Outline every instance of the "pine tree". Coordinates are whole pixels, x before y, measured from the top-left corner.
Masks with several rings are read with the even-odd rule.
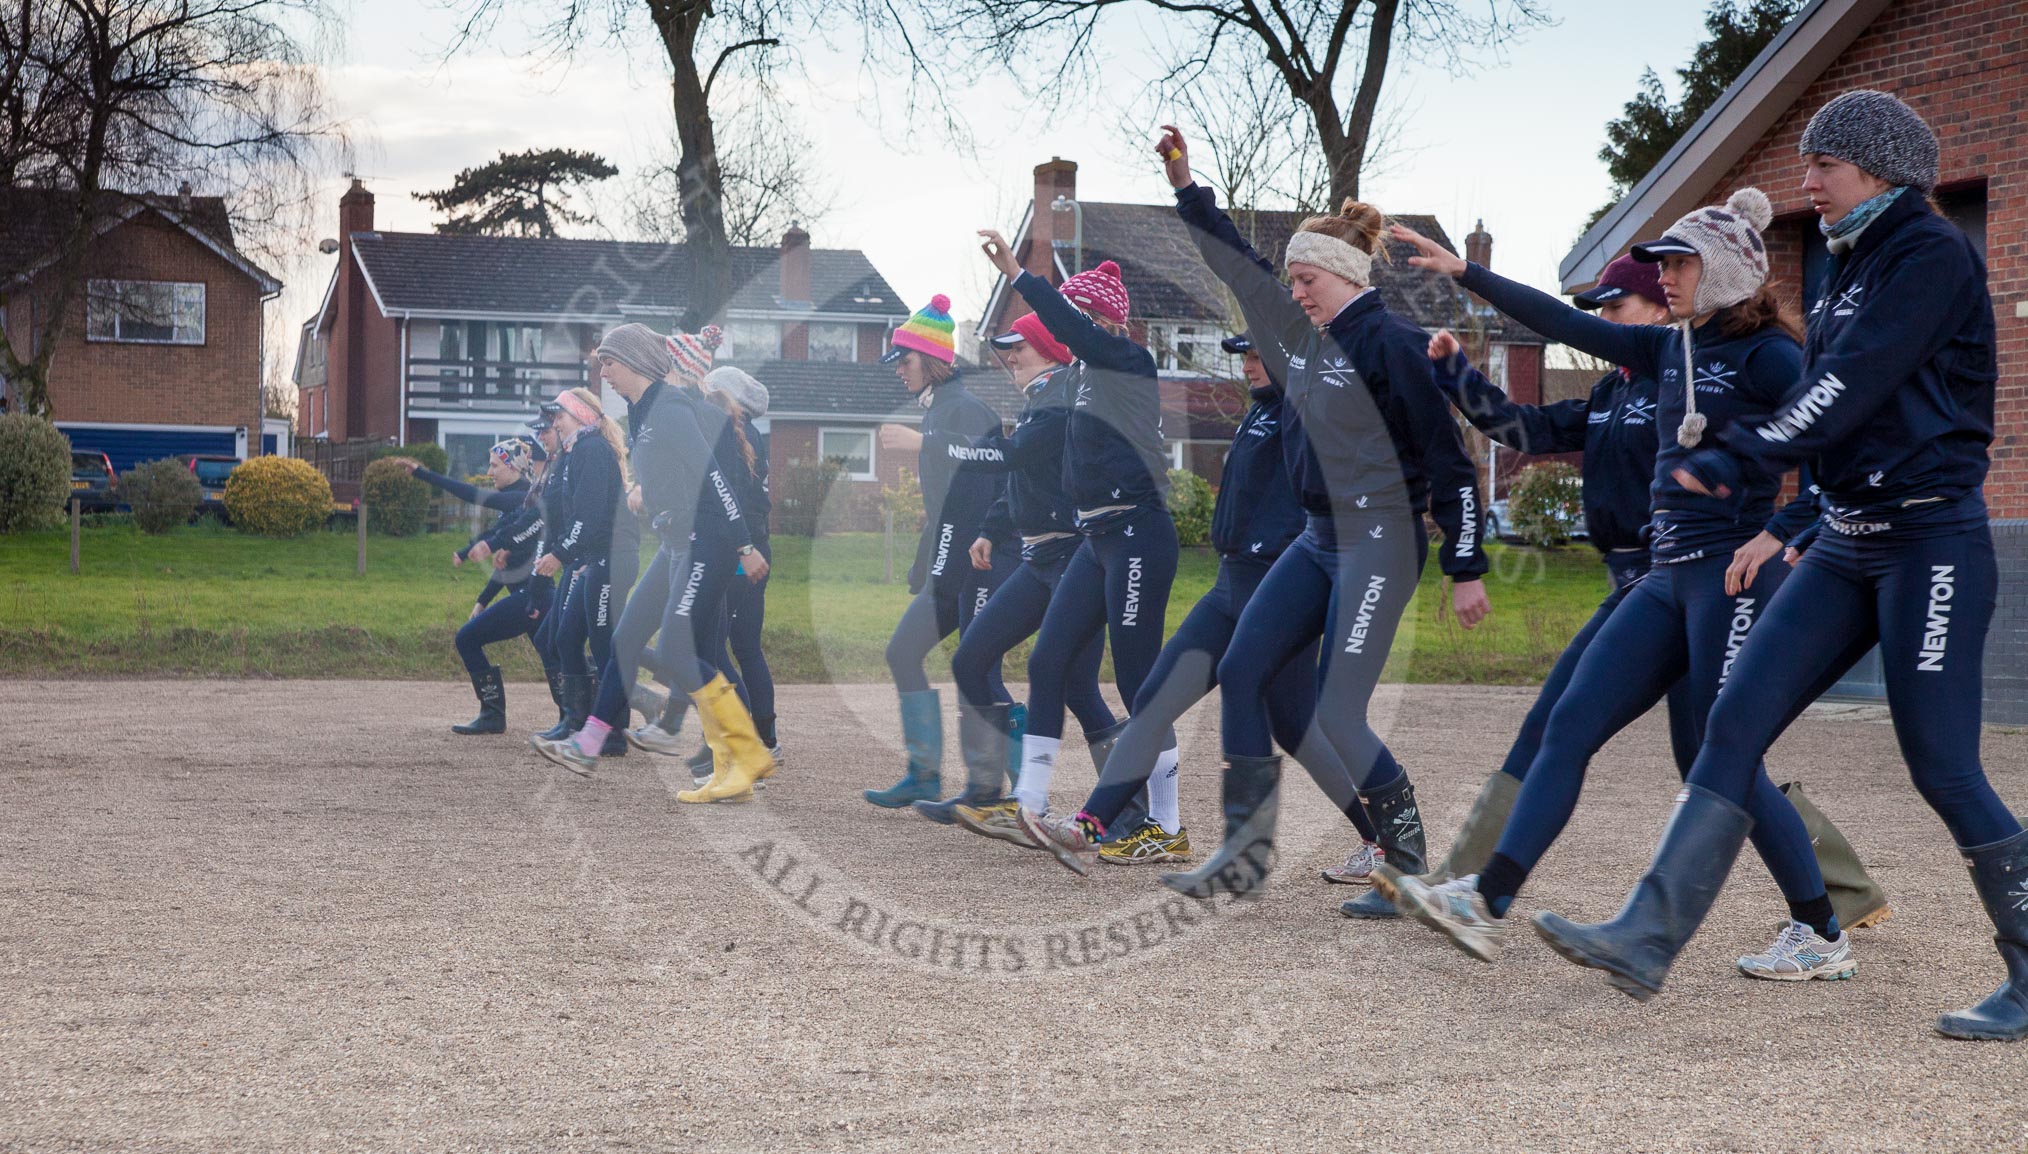
[[[493,162],[459,172],[448,189],[413,194],[449,217],[435,226],[439,233],[555,237],[558,224],[586,224],[591,218],[568,207],[569,190],[617,175],[617,169],[597,154],[564,149],[503,153]]]
[[[1599,152],[1613,182],[1612,200],[1592,215],[1593,224],[1647,174],[1734,81],[1802,6],[1803,0],[1716,0],[1704,17],[1708,37],[1696,46],[1690,63],[1676,72],[1684,90],[1681,100],[1671,103],[1657,74],[1651,68],[1643,73],[1638,93],[1606,127],[1607,143]]]

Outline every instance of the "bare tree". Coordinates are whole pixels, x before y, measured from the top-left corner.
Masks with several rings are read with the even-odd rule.
[[[0,44],[0,108],[5,114],[5,153],[0,160],[10,188],[31,184],[50,191],[55,212],[55,256],[38,281],[47,288],[25,358],[0,331],[0,367],[24,412],[49,413],[48,373],[83,285],[92,239],[149,187],[187,182],[224,195],[253,253],[275,250],[307,220],[312,157],[322,143],[340,138],[342,129],[325,117],[318,77],[292,27],[320,27],[326,14],[318,0],[18,0]]]
[[[1525,29],[1548,21],[1543,0],[1083,0],[923,0],[935,6],[939,30],[1017,68],[1040,98],[1059,103],[1073,93],[1087,91],[1099,61],[1097,32],[1108,11],[1117,8],[1167,17],[1190,34],[1157,84],[1165,90],[1188,89],[1205,80],[1225,86],[1262,61],[1296,111],[1307,117],[1326,168],[1328,202],[1358,196],[1362,173],[1374,147],[1383,85],[1398,47],[1410,59],[1431,62],[1456,73],[1468,69],[1481,53],[1494,53]],[[1036,58],[1059,58],[1059,67],[1036,74],[1031,64]]]
[[[792,222],[810,225],[835,208],[835,196],[825,188],[821,171],[813,165],[814,148],[802,126],[778,100],[755,97],[716,119],[716,135],[721,148],[722,215],[728,243],[735,246],[773,245]],[[633,236],[675,243],[687,236],[679,199],[668,196],[666,191],[679,185],[680,144],[672,139],[669,154],[646,165],[629,184],[623,209]]]
[[[536,15],[536,37],[548,55],[569,59],[586,45],[627,46],[644,22],[653,34],[669,71],[677,153],[674,169],[677,220],[690,253],[691,281],[684,324],[694,330],[713,319],[732,292],[727,170],[764,171],[771,166],[726,160],[722,151],[714,94],[720,82],[742,75],[767,93],[775,76],[796,67],[796,34],[823,43],[845,29],[859,36],[863,68],[905,77],[901,88],[908,107],[930,110],[947,131],[962,133],[957,100],[944,91],[942,75],[917,48],[922,32],[909,10],[890,0],[572,0],[559,5],[540,0],[441,0],[463,14],[463,25],[452,52],[485,38],[506,11],[523,3]]]

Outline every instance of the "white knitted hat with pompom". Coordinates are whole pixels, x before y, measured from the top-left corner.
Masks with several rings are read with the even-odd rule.
[[[1660,240],[1633,246],[1632,253],[1639,260],[1658,261],[1667,254],[1693,252],[1700,257],[1702,268],[1692,305],[1700,316],[1751,299],[1767,279],[1769,270],[1766,247],[1761,232],[1772,222],[1773,212],[1768,197],[1757,188],[1747,187],[1736,191],[1723,205],[1699,208],[1677,220]]]

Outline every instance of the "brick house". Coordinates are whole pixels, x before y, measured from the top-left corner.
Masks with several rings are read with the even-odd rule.
[[[339,259],[318,314],[303,323],[295,365],[300,435],[333,443],[377,440],[444,445],[455,473],[478,471],[491,442],[520,434],[537,404],[590,379],[586,358],[606,328],[634,320],[670,332],[685,309],[688,253],[681,244],[380,232],[373,227],[373,195],[356,179],[340,200]],[[833,457],[843,463],[842,507],[858,512],[840,525],[877,526],[878,491],[910,463],[880,452],[876,430],[880,422],[919,423],[921,417],[889,367],[877,364],[890,332],[910,310],[860,250],[813,249],[808,232],[792,225],[778,247],[734,248],[736,290],[721,316],[726,338],[717,360],[745,368],[770,388],[771,471],[777,477]],[[996,372],[973,377],[989,401],[1007,413],[1015,392]],[[606,396],[613,413],[625,411],[615,396]]]
[[[1986,486],[2000,558],[2001,591],[1986,654],[1986,713],[1989,721],[2028,722],[2028,412],[2028,8],[2017,0],[1815,0],[1801,10],[1643,181],[1581,238],[1560,267],[1566,291],[1588,285],[1611,258],[1698,205],[1720,202],[1739,186],[1754,185],[1769,194],[1777,214],[1767,236],[1775,278],[1805,305],[1822,295],[1827,253],[1801,184],[1797,144],[1811,115],[1832,97],[1851,88],[1885,89],[1912,105],[1938,131],[1942,167],[1934,201],[1984,251],[1998,328],[1999,377],[1991,471]],[[1883,694],[1876,658],[1870,657],[1840,689],[1867,697]]]
[[[236,249],[225,204],[220,198],[190,196],[123,197],[89,245],[85,285],[69,306],[71,314],[50,366],[49,391],[54,421],[77,449],[104,452],[121,471],[143,461],[188,453],[238,456],[289,451],[287,422],[263,421],[264,308],[281,291],[281,283]],[[34,188],[0,189],[0,321],[17,353],[26,360],[56,293],[52,269],[75,200],[69,192]]]
[[[1077,267],[1089,268],[1109,258],[1119,265],[1132,300],[1132,334],[1154,352],[1160,373],[1171,467],[1191,469],[1216,485],[1230,439],[1248,403],[1237,359],[1219,349],[1219,342],[1242,326],[1236,303],[1206,265],[1174,205],[1076,201],[1076,162],[1053,158],[1034,169],[1034,195],[1011,242],[1025,269],[1059,284]],[[1390,244],[1392,262],[1376,264],[1374,282],[1390,309],[1427,329],[1452,328],[1474,346],[1475,359],[1521,402],[1540,401],[1545,338],[1496,313],[1444,276],[1407,266],[1408,246]],[[1285,211],[1233,211],[1235,221],[1259,251],[1276,262],[1305,214]],[[977,331],[981,338],[1000,331],[1029,309],[1005,278],[998,279]],[[1503,449],[1496,463],[1485,440],[1472,431],[1467,438],[1489,479],[1505,479],[1522,458]],[[1394,218],[1452,248],[1449,236],[1433,216],[1405,215]],[[1484,264],[1491,262],[1492,238],[1481,226],[1466,239],[1469,253]]]

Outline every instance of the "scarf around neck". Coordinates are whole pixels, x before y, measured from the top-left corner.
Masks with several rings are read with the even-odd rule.
[[[1907,186],[1896,186],[1863,202],[1834,224],[1826,220],[1819,220],[1820,230],[1827,239],[1827,245],[1834,254],[1849,252],[1857,243],[1860,234],[1907,190]]]

